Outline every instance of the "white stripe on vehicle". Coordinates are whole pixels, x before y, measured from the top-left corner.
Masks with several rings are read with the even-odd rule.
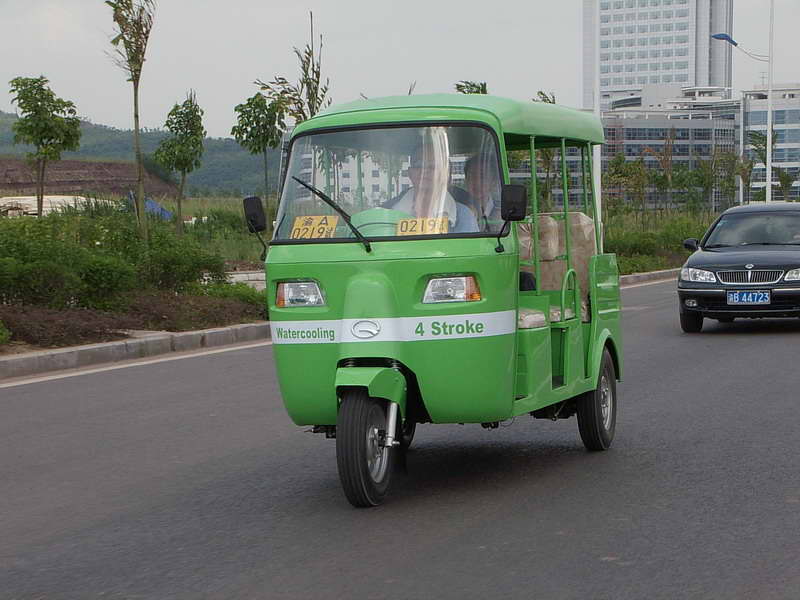
[[[272,341],[276,344],[316,344],[321,343],[421,341],[477,338],[511,334],[516,331],[516,310],[498,312],[424,317],[376,318],[295,321],[271,321]]]

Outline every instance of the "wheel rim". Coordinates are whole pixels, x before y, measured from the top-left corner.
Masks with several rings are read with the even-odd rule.
[[[600,406],[603,425],[606,431],[610,430],[613,413],[613,394],[612,394],[608,379],[605,375],[603,375],[600,384]]]
[[[371,479],[375,482],[380,482],[384,478],[388,464],[388,451],[382,444],[384,436],[381,432],[386,428],[385,417],[379,407],[375,406],[370,410],[366,434],[366,454],[367,466]]]

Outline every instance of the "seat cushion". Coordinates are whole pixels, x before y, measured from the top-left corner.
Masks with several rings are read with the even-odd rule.
[[[518,315],[518,329],[529,329],[541,327],[545,327],[547,324],[547,320],[543,311],[527,308],[520,308]]]

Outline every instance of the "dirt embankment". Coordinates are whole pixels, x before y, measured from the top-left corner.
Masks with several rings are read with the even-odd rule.
[[[136,165],[132,162],[100,162],[76,160],[63,160],[48,164],[45,179],[45,194],[114,195],[125,195],[136,188],[137,178]],[[36,193],[35,172],[24,159],[0,158],[0,195],[32,195]],[[177,196],[177,186],[146,173],[145,189],[147,196],[154,197]]]

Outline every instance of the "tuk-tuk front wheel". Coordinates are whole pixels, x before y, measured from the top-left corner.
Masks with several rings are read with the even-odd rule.
[[[597,388],[579,397],[577,404],[577,417],[580,435],[587,450],[594,451],[608,450],[614,437],[617,412],[616,379],[614,364],[609,352],[605,350],[602,358]]]
[[[351,504],[356,507],[369,507],[381,504],[387,492],[391,478],[393,453],[391,449],[384,446],[387,419],[385,403],[369,397],[365,389],[359,388],[344,392],[338,412],[336,446],[338,472],[345,495]]]

